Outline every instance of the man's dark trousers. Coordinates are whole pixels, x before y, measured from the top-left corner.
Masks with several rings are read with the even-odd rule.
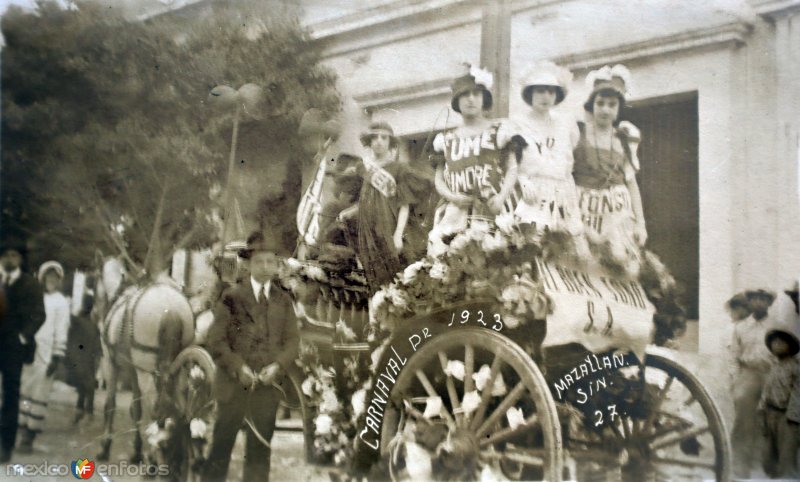
[[[244,417],[249,417],[263,439],[270,441],[275,428],[277,411],[283,394],[272,386],[259,385],[252,391],[248,391],[243,395],[240,388],[239,395],[227,400],[218,400],[216,422],[214,426],[211,450],[208,460],[208,466],[204,480],[208,482],[224,481],[228,472],[230,457],[237,433],[242,426]],[[246,445],[243,477],[243,481],[269,481],[271,449],[263,444],[247,425],[246,429]]]
[[[2,376],[2,409],[0,412],[0,444],[4,450],[10,450],[14,448],[18,425],[21,376],[23,363],[17,359],[8,359],[5,357],[0,357],[0,376]]]

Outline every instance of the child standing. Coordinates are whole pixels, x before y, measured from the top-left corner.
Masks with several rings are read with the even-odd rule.
[[[797,457],[800,417],[798,411],[800,400],[800,361],[795,357],[800,350],[800,341],[792,328],[777,328],[769,331],[765,338],[765,344],[777,360],[770,370],[765,382],[763,392],[758,406],[763,432],[767,440],[762,459],[764,471],[771,477],[795,479],[798,475],[797,466]]]
[[[482,69],[471,67],[469,73],[456,79],[452,85],[451,108],[462,115],[463,125],[438,134],[433,141],[434,150],[438,155],[434,157],[436,190],[442,196],[442,201],[435,214],[433,228],[429,236],[429,254],[434,255],[442,254],[447,248],[446,238],[465,230],[474,221],[483,222],[491,226],[496,216],[505,211],[511,212],[513,208],[506,203],[516,182],[517,164],[515,156],[507,156],[512,136],[506,123],[485,118],[485,111],[492,107],[491,88],[493,84],[492,74]]]
[[[766,335],[775,325],[768,315],[768,310],[775,297],[773,293],[760,289],[746,291],[745,296],[751,313],[748,317],[734,325],[733,352],[737,368],[733,390],[733,396],[735,415],[731,436],[734,459],[734,476],[741,478],[749,478],[754,458],[758,436],[756,420],[753,415],[756,411],[762,392],[765,379],[774,361],[773,357],[764,341]]]
[[[358,253],[372,294],[391,281],[397,272],[417,258],[413,237],[407,234],[417,226],[409,226],[409,217],[414,205],[425,196],[430,181],[398,159],[398,141],[391,126],[385,122],[371,123],[369,130],[361,135],[361,142],[368,150],[364,158],[364,180],[359,197],[358,212]]]
[[[91,316],[94,298],[92,294],[86,294],[80,312],[72,319],[67,340],[67,383],[76,388],[78,396],[73,423],[77,424],[86,416],[93,417],[94,398],[96,387],[96,374],[102,352],[100,333]]]
[[[64,358],[70,321],[70,311],[69,300],[60,292],[64,275],[63,267],[57,261],[46,261],[39,269],[38,278],[44,289],[44,304],[46,316],[45,322],[35,334],[36,350],[33,363],[24,367],[22,375],[21,400],[19,423],[21,434],[19,453],[32,453],[34,439],[43,429],[55,374]]]

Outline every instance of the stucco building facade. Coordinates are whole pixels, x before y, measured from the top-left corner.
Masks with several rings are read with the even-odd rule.
[[[664,259],[685,287],[690,315],[698,320],[700,353],[714,354],[724,350],[731,325],[722,305],[733,293],[756,286],[781,291],[800,274],[800,254],[794,245],[800,237],[800,181],[798,177],[800,120],[800,0],[600,2],[583,0],[522,0],[485,3],[459,0],[403,1],[386,2],[348,2],[347,8],[307,2],[304,17],[314,39],[325,47],[325,63],[338,73],[347,116],[360,127],[375,119],[388,120],[405,140],[405,153],[413,162],[431,132],[459,122],[458,113],[448,112],[450,79],[463,72],[462,62],[481,63],[495,71],[495,115],[521,115],[527,107],[520,97],[519,77],[527,64],[546,58],[571,69],[575,77],[566,101],[558,107],[580,118],[588,90],[583,81],[590,70],[609,64],[623,63],[632,71],[633,82],[626,117],[642,129],[640,184],[650,236],[649,247]]]

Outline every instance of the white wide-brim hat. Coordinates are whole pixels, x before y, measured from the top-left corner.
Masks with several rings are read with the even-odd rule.
[[[44,283],[44,277],[49,270],[54,270],[59,277],[63,279],[64,277],[64,270],[62,266],[58,261],[51,260],[42,264],[39,269],[37,277],[40,283]]]
[[[556,98],[555,103],[558,104],[563,101],[568,92],[568,86],[572,79],[572,74],[568,70],[549,61],[539,62],[531,66],[523,77],[521,94],[524,101],[530,105],[532,101],[533,88],[536,86],[547,86],[556,88]]]

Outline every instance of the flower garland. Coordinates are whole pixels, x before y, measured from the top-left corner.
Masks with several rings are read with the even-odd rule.
[[[358,419],[364,414],[366,399],[366,386],[363,381],[369,376],[369,372],[359,360],[358,355],[345,356],[343,360],[343,372],[338,380],[346,383],[337,388],[337,373],[333,367],[321,364],[316,346],[304,343],[301,346],[300,364],[306,376],[300,388],[310,407],[316,411],[313,419],[314,433],[313,454],[318,463],[331,463],[337,466],[344,466],[352,459],[355,448],[354,443]],[[348,398],[345,394],[352,394],[350,404],[341,403]]]
[[[544,320],[552,310],[552,303],[535,274],[532,260],[538,257],[553,258],[561,252],[565,256],[572,256],[572,251],[555,246],[560,240],[554,236],[543,238],[538,245],[529,241],[532,234],[516,230],[506,232],[501,229],[491,230],[488,225],[476,224],[454,236],[444,252],[429,256],[408,266],[391,284],[377,292],[372,301],[374,312],[371,317],[375,323],[380,323],[383,330],[391,331],[405,319],[414,315],[469,299],[495,299],[504,308],[504,325],[512,330],[527,320]]]

